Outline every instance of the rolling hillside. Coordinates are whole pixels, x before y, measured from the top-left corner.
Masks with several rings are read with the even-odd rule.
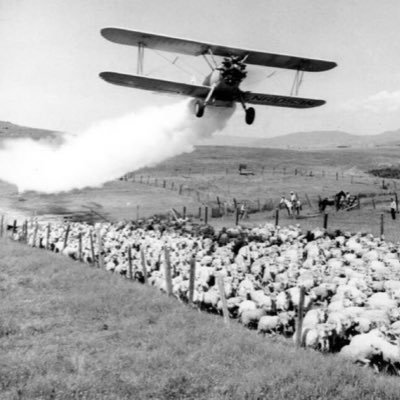
[[[204,145],[221,146],[225,145],[245,147],[281,148],[283,149],[320,149],[343,148],[351,147],[352,148],[371,148],[379,146],[400,146],[400,130],[389,131],[374,135],[355,135],[340,131],[323,131],[297,132],[270,138],[241,137],[217,135],[201,143]]]

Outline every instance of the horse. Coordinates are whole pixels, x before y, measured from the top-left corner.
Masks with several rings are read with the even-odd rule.
[[[323,199],[320,196],[318,204],[320,212],[323,212],[328,205],[331,206],[335,206],[337,212],[342,206],[343,204],[343,200],[347,197],[344,191],[342,190],[334,195],[334,197],[329,198],[327,197]]]
[[[287,209],[289,217],[293,215],[293,205],[291,201],[286,199],[281,199],[281,203],[280,201],[279,206],[280,209],[282,205]]]

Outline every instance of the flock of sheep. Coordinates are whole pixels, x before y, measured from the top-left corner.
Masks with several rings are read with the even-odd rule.
[[[296,226],[278,227],[268,224],[263,227],[248,229],[237,227],[225,230],[217,236],[210,230],[205,233],[195,233],[189,220],[169,222],[155,218],[141,222],[104,223],[93,226],[82,223],[53,223],[50,230],[46,224],[31,223],[28,229],[17,229],[13,238],[20,241],[23,236],[31,246],[46,248],[89,263],[94,262],[93,255],[101,249],[105,269],[121,274],[129,274],[129,254],[135,279],[146,282],[167,292],[165,261],[165,247],[169,248],[169,256],[172,268],[172,294],[183,301],[188,300],[191,257],[195,258],[195,277],[193,301],[199,308],[222,314],[222,302],[216,278],[222,276],[227,307],[231,318],[237,318],[242,324],[263,334],[280,334],[296,337],[295,317],[299,306],[300,288],[304,287],[306,292],[304,304],[305,313],[300,340],[304,346],[327,352],[335,352],[358,363],[372,366],[377,370],[400,371],[400,247],[368,234],[330,233],[317,229],[305,234]],[[143,261],[146,265],[147,277],[143,276]],[[101,247],[97,246],[101,237]]]

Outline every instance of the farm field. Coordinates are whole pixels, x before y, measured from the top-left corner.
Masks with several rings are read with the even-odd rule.
[[[397,221],[391,221],[388,214],[390,194],[397,190],[397,181],[379,179],[366,173],[369,169],[398,164],[398,148],[346,149],[315,151],[299,151],[289,150],[199,146],[192,152],[172,158],[158,165],[128,174],[128,179],[109,182],[102,187],[49,195],[33,193],[18,194],[15,187],[6,183],[0,183],[1,192],[0,209],[11,220],[15,218],[21,221],[25,218],[34,216],[55,217],[66,216],[89,221],[135,219],[169,211],[173,208],[181,212],[185,206],[187,213],[197,216],[201,206],[216,207],[218,198],[221,204],[227,203],[232,206],[234,197],[238,202],[245,200],[254,207],[264,208],[262,212],[251,214],[242,224],[251,226],[273,221],[275,209],[282,195],[288,195],[290,190],[297,192],[303,204],[302,218],[296,219],[288,218],[284,209],[280,213],[280,225],[299,224],[305,229],[322,226],[322,215],[318,215],[318,197],[331,196],[341,190],[348,191],[353,195],[376,195],[374,209],[371,197],[361,197],[361,210],[341,211],[337,213],[332,209],[325,210],[329,213],[329,228],[350,231],[362,231],[380,235],[380,214],[385,213],[385,237],[389,240],[398,241],[400,237]],[[208,222],[217,228],[235,223],[233,213],[221,218],[211,218],[211,211]],[[245,176],[237,174],[240,162],[246,164],[256,174]],[[313,218],[303,218],[309,215]]]
[[[2,399],[242,399],[397,399],[400,386],[398,378],[373,374],[371,370],[359,368],[335,356],[325,356],[313,351],[297,350],[284,339],[262,337],[234,323],[229,327],[224,327],[222,318],[198,312],[160,293],[156,290],[63,257],[2,239],[0,249],[0,261],[2,304],[0,315],[0,387]]]

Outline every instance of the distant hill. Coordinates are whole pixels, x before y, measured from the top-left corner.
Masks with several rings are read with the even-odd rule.
[[[218,135],[204,141],[200,144],[217,146],[224,145],[246,147],[255,147],[291,149],[311,149],[354,148],[368,148],[382,146],[400,146],[400,129],[393,131],[387,131],[380,134],[372,135],[355,135],[340,131],[323,131],[297,132],[270,138],[241,137]]]
[[[0,121],[0,140],[4,139],[15,138],[30,138],[34,140],[45,140],[53,143],[62,142],[64,134],[60,132],[58,132],[47,130],[27,127],[14,124],[10,122],[4,121]]]

